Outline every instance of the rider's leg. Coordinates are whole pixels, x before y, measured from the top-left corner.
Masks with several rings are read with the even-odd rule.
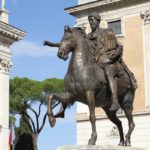
[[[111,94],[112,99],[112,103],[110,109],[110,111],[116,110],[120,108],[120,106],[118,100],[117,84],[117,82],[115,76],[116,78],[116,71],[115,66],[109,65],[108,64],[105,68],[105,71],[109,86]]]

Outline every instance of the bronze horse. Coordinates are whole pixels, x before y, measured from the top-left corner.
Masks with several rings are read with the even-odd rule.
[[[89,41],[85,38],[85,34],[81,28],[76,28],[70,29],[69,27],[65,27],[64,35],[61,41],[58,52],[58,57],[64,60],[67,60],[69,52],[73,52],[72,53],[67,73],[64,80],[65,92],[60,94],[57,93],[49,95],[48,100],[48,113],[49,119],[51,126],[54,126],[56,120],[54,115],[52,111],[52,101],[57,100],[65,105],[72,104],[76,101],[83,103],[88,105],[90,114],[89,118],[91,123],[92,129],[92,133],[88,143],[90,145],[95,145],[97,137],[96,126],[95,107],[102,107],[108,117],[117,127],[119,131],[120,139],[119,145],[124,146],[130,146],[131,144],[130,140],[131,134],[135,126],[132,115],[134,95],[135,95],[135,89],[132,89],[131,84],[129,77],[124,70],[123,77],[117,79],[118,87],[118,96],[120,105],[124,112],[128,120],[129,125],[129,129],[125,139],[124,138],[122,124],[116,115],[116,111],[111,111],[109,110],[111,103],[111,97],[108,86],[107,87],[104,71],[100,66],[95,63],[91,55]]]

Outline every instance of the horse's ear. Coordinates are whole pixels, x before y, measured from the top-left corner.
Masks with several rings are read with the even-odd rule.
[[[71,27],[70,29],[69,25],[65,25],[64,27],[64,31],[72,32]]]

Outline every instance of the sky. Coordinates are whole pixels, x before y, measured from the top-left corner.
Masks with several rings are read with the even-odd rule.
[[[14,26],[28,33],[21,41],[14,43],[11,47],[13,68],[11,69],[10,78],[19,77],[27,77],[31,79],[42,81],[48,78],[64,78],[66,70],[67,70],[68,62],[58,59],[57,54],[57,48],[43,47],[43,41],[47,40],[55,42],[59,42],[63,35],[64,30],[64,26],[68,24],[68,25],[73,26],[76,18],[66,13],[63,9],[71,6],[75,6],[77,4],[77,0],[31,0],[6,0],[6,8],[9,12],[9,23]],[[67,110],[65,119],[58,119],[55,127],[51,128],[47,120],[44,128],[38,139],[38,146],[39,150],[54,150],[58,147],[64,145],[71,145],[76,144],[76,123],[75,121],[76,105],[71,108],[71,109]],[[45,108],[42,109],[45,110]]]

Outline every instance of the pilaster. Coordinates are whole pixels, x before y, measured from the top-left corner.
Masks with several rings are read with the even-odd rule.
[[[144,67],[145,83],[145,101],[146,99],[145,103],[147,110],[150,110],[150,40],[149,42],[150,36],[150,9],[148,10],[147,10],[141,13],[141,17],[143,20],[143,35],[144,51]]]

